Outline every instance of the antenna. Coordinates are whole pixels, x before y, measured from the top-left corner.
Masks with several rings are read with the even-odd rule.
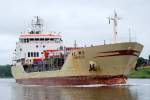
[[[121,20],[123,18],[119,17],[118,16],[115,10],[114,11],[114,16],[112,17],[107,17],[109,21],[109,25],[110,24],[112,19],[113,23],[113,42],[116,43],[117,33],[118,35],[117,28],[118,20]]]
[[[129,28],[129,42],[131,42],[131,28]]]
[[[35,16],[33,20],[32,21],[31,26],[32,24],[32,31],[29,33],[34,34],[38,34],[42,33],[43,29],[43,21],[39,16]]]
[[[77,48],[77,43],[75,39],[74,42],[74,48]]]
[[[105,46],[106,42],[104,39],[104,44]]]

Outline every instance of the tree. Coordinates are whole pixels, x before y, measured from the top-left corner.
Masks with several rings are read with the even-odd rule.
[[[9,65],[0,65],[0,77],[12,77],[11,70],[11,66]]]
[[[139,69],[137,68],[140,67],[146,64],[146,62],[144,58],[140,57],[139,57],[136,64],[135,69],[135,70]]]

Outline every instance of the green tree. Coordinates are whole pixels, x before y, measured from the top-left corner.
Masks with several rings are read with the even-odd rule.
[[[12,77],[11,70],[11,66],[9,65],[0,65],[0,77]]]
[[[144,58],[143,57],[139,57],[136,64],[135,69],[135,70],[139,69],[137,68],[140,67],[146,64],[146,62]]]

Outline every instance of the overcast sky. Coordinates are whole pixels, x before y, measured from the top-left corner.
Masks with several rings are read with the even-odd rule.
[[[44,31],[47,32],[54,31],[59,32],[63,35],[64,43],[68,45],[73,45],[74,40],[77,40],[78,45],[81,46],[95,44],[102,44],[105,39],[107,43],[111,43],[112,37],[112,24],[108,24],[107,16],[113,16],[113,10],[115,9],[120,17],[123,19],[118,22],[118,41],[128,41],[129,33],[129,28],[131,28],[131,33],[132,41],[136,41],[141,43],[144,45],[144,49],[142,52],[141,56],[147,58],[148,54],[150,54],[150,0],[0,0],[0,64],[11,64],[12,62],[11,60],[13,55],[13,51],[15,48],[15,44],[18,39],[20,32],[24,32],[29,30],[30,23],[34,16],[40,16],[44,21]]]

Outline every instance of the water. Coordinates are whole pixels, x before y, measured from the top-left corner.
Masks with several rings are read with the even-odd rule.
[[[24,86],[16,84],[14,79],[0,79],[0,100],[150,100],[150,79],[129,79],[127,84],[125,85],[120,85],[104,86],[98,85],[100,86],[94,85],[87,86],[61,87],[55,87],[37,86]]]

